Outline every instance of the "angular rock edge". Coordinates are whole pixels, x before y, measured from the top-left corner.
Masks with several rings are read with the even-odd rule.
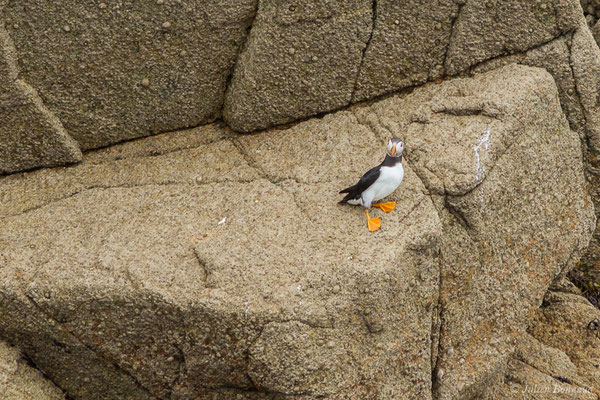
[[[39,371],[29,366],[16,349],[15,349],[0,341],[0,397],[4,400],[65,400],[64,394],[50,382],[45,379]]]
[[[0,115],[0,174],[7,174],[39,167],[52,167],[82,161],[82,154],[77,142],[70,137],[57,117],[46,108],[35,89],[19,78],[16,61],[16,51],[4,27],[0,23],[0,75],[3,71],[7,76],[0,76],[0,106],[3,111]]]

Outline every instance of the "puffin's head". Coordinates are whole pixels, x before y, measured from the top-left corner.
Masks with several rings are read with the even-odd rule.
[[[391,157],[396,157],[396,158],[401,156],[404,149],[404,144],[400,139],[396,138],[393,138],[389,140],[387,147],[387,154]]]

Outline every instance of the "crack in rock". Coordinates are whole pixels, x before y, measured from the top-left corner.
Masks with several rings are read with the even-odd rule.
[[[131,161],[158,157],[185,152],[206,147],[226,141],[227,139],[221,137],[216,139],[212,139],[207,142],[189,147],[176,147],[172,149],[164,151],[149,151],[148,154],[134,155],[129,156],[127,155],[123,156],[115,155],[114,158],[95,160],[83,160],[89,165],[100,165],[120,161]],[[150,137],[144,137],[140,138],[134,138],[106,146],[92,149],[85,152],[88,155],[93,154],[105,149],[114,149],[125,144],[146,140]],[[203,124],[195,126],[153,134],[150,134],[154,136],[174,134],[176,133],[211,125],[212,124]],[[112,155],[108,154],[105,156],[109,157]]]
[[[293,177],[276,178],[267,173],[257,160],[247,152],[242,143],[234,136],[231,140],[239,153],[249,166],[255,170],[260,177],[268,181],[290,195],[294,201],[297,208],[306,216],[310,217],[310,213],[300,203],[295,192],[282,185],[283,182],[288,181],[292,181],[300,184],[315,185],[313,184],[325,183],[320,181],[311,183],[307,182],[303,182]]]
[[[455,25],[459,18],[463,8],[466,4],[468,0],[461,0],[457,1],[458,6],[458,10],[456,12],[456,16],[452,19],[451,23],[450,34],[448,39],[448,43],[446,47],[446,50],[443,57],[442,66],[444,67],[444,71],[441,76],[447,75],[446,71],[450,68],[447,67],[447,59],[452,42],[453,44],[453,39],[456,34],[455,29]]]
[[[48,381],[62,392],[65,400],[73,400],[71,396],[67,392],[66,390],[55,381],[42,369],[34,362],[32,358],[28,355],[21,351],[19,351],[21,358],[28,366],[37,371]],[[0,395],[6,394],[1,390],[0,391]]]
[[[373,36],[375,28],[377,16],[377,0],[372,0],[372,19],[371,30],[367,41],[364,46],[362,50],[361,60],[358,67],[350,97],[349,104],[355,103],[355,97],[357,86],[362,70],[366,54],[370,46]]]
[[[565,38],[573,35],[575,29],[572,29],[563,33],[559,35],[523,51],[518,51],[511,53],[504,53],[481,61],[474,64],[467,68],[464,72],[469,75],[474,75],[477,69],[486,64],[512,56],[517,57],[524,57],[529,51],[537,50],[554,42]],[[461,74],[451,75],[448,77],[456,77]],[[516,62],[519,64],[521,62]]]
[[[194,255],[200,267],[204,271],[205,275],[204,280],[204,284],[206,288],[214,288],[216,287],[210,284],[209,283],[209,279],[211,274],[206,262],[198,251],[196,247],[194,247],[193,250]]]
[[[55,199],[33,207],[28,208],[18,213],[5,215],[5,217],[18,217],[40,209],[85,193],[91,191],[99,189],[103,190],[118,189],[126,189],[146,187],[180,186],[192,186],[194,187],[212,185],[224,183],[234,183],[249,184],[261,180],[260,179],[242,180],[244,179],[236,180],[214,181],[204,181],[201,183],[195,183],[171,181],[161,182],[156,182],[144,184],[122,185],[95,185],[87,186],[77,191],[66,196]]]

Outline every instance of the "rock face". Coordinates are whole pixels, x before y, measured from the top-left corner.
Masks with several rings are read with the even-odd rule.
[[[454,17],[459,8],[452,0],[444,0],[432,2],[416,1],[404,2],[361,0],[357,1],[320,2],[304,6],[292,2],[268,1],[261,3],[246,47],[241,55],[226,98],[224,118],[233,129],[246,132],[269,127],[345,106],[352,102],[363,100],[442,76],[444,60]]]
[[[77,144],[67,133],[61,123],[44,105],[34,89],[18,77],[14,47],[4,28],[0,25],[0,174],[10,173],[42,166],[53,166],[80,161],[82,156]]]
[[[134,142],[88,154],[80,166],[1,178],[3,225],[0,244],[0,336],[17,344],[74,399],[290,398],[313,399],[468,398],[483,393],[488,383],[501,375],[510,359],[510,350],[523,336],[550,283],[584,251],[594,225],[593,207],[585,188],[579,139],[563,118],[553,77],[541,69],[512,65],[486,74],[426,86],[411,93],[301,123],[288,129],[241,137],[218,125]],[[339,189],[353,183],[367,168],[379,162],[386,139],[398,135],[406,141],[405,180],[393,197],[399,208],[383,217],[382,231],[368,233],[361,208],[337,205]]]
[[[0,343],[0,397],[4,400],[64,400],[65,396],[61,391],[49,382],[45,380],[41,374],[27,365],[21,358],[17,350],[9,346],[4,343]]]
[[[550,72],[555,80],[558,88],[561,104],[570,124],[571,128],[579,133],[583,141],[587,141],[586,154],[589,163],[591,155],[598,152],[598,141],[600,137],[597,120],[600,109],[596,96],[600,79],[600,52],[582,18],[579,21],[578,29],[562,36],[531,50],[505,57],[501,57],[482,63],[473,69],[478,72],[488,71],[512,63],[516,63],[543,68]]]
[[[600,89],[600,51],[591,34],[581,14],[576,30],[531,50],[504,57],[500,57],[476,66],[473,70],[479,72],[488,71],[512,63],[517,63],[544,68],[551,73],[557,85],[562,108],[566,115],[571,128],[579,133],[584,151],[584,155],[587,177],[593,200],[596,206],[596,214],[600,216],[600,164],[598,156],[600,149],[600,107],[598,96]],[[597,228],[592,242],[582,261],[586,268],[598,271],[600,267],[600,232]]]
[[[516,398],[529,400],[590,399],[597,399],[597,386],[589,386],[579,374],[577,368],[564,351],[545,345],[526,333],[518,343],[514,354],[509,361],[507,371],[498,381],[492,383],[481,397],[484,400],[511,400]]]
[[[589,144],[588,150],[593,154],[598,154],[600,151],[600,104],[598,98],[598,94],[600,90],[600,50],[594,40],[590,32],[582,21],[578,30],[572,35],[571,60],[576,85],[576,89],[583,109],[586,122],[586,131]]]
[[[414,0],[401,2],[385,0],[317,1],[307,2],[264,0],[158,1],[144,4],[130,0],[116,4],[88,0],[52,2],[38,1],[12,2],[0,1],[0,20],[14,43],[14,59],[19,69],[19,78],[39,94],[38,107],[58,118],[64,129],[43,127],[44,135],[21,130],[1,139],[5,151],[0,154],[0,163],[11,165],[4,172],[78,161],[73,138],[83,151],[138,137],[209,123],[221,117],[234,130],[248,132],[296,121],[430,81],[465,72],[484,62],[529,51],[564,38],[569,48],[586,48],[570,59],[579,91],[560,95],[571,103],[583,102],[584,113],[598,114],[598,107],[585,90],[593,91],[598,77],[596,56],[590,57],[590,34],[578,0],[503,1]],[[558,60],[537,58],[535,65],[551,70]],[[596,131],[597,120],[586,115],[588,129]],[[580,114],[571,115],[572,105],[566,105],[570,120],[580,118]],[[11,104],[12,114],[25,112]],[[0,47],[0,57],[12,52]],[[26,119],[46,121],[44,115]],[[21,162],[10,159],[19,152]],[[0,83],[7,75],[0,69]]]
[[[372,2],[368,0],[347,0],[303,2],[267,0],[261,2],[246,46],[239,60],[225,101],[224,118],[233,129],[241,131],[251,131],[269,127],[345,106],[349,104],[354,83],[361,64],[362,51],[369,39],[373,17]]]
[[[571,60],[573,68],[573,73],[576,80],[576,92],[579,96],[584,113],[585,123],[584,138],[587,150],[586,157],[586,167],[591,185],[592,198],[596,207],[596,216],[600,216],[600,163],[599,159],[600,151],[600,104],[598,94],[600,90],[600,50],[595,43],[587,27],[582,23],[579,30],[574,33],[571,51]],[[600,257],[600,231],[596,229],[592,243],[584,259],[584,264],[595,267],[597,271],[600,265],[598,261]]]
[[[564,274],[582,255],[595,225],[592,200],[600,211],[600,65],[598,0],[557,0],[313,1],[242,0],[125,2],[69,1],[0,2],[0,175],[45,166],[50,167],[82,161],[81,151],[223,118],[224,122],[89,152],[79,166],[0,177],[0,338],[16,345],[73,399],[396,399],[597,399],[600,391],[595,310],[564,283]],[[361,209],[336,205],[338,189],[349,185],[381,157],[383,143],[393,135],[407,142],[403,188],[392,196],[399,208],[383,217],[383,230],[368,234]],[[0,342],[0,398],[64,399],[65,395],[19,359],[17,351]],[[250,132],[340,109],[344,111],[252,136],[238,136],[228,129]],[[600,235],[597,230],[582,264],[600,270]],[[364,106],[347,106],[417,85],[424,87]]]
[[[418,92],[414,94],[422,105],[402,122],[407,147],[416,150],[409,156],[415,171],[433,195],[444,225],[441,251],[444,258],[440,287],[442,324],[438,360],[434,371],[438,379],[434,388],[436,398],[449,399],[475,396],[482,380],[502,370],[508,354],[522,330],[518,322],[530,318],[550,282],[564,266],[577,260],[589,238],[592,205],[582,198],[578,208],[581,216],[572,219],[560,211],[552,211],[544,205],[553,202],[551,192],[564,190],[565,197],[564,207],[576,192],[584,191],[585,183],[580,174],[577,189],[557,188],[556,183],[561,181],[553,153],[580,157],[579,143],[572,132],[557,141],[556,132],[569,131],[561,117],[550,122],[543,115],[550,110],[560,116],[560,106],[553,91],[545,90],[545,95],[538,89],[553,87],[549,74],[532,75],[523,74],[524,69],[511,66],[473,79],[470,86],[459,80],[439,88],[435,95]],[[580,229],[578,236],[583,240],[570,250],[560,247],[569,240],[555,230],[559,223],[565,230]],[[385,111],[375,111],[376,116],[384,126],[395,119],[390,107]],[[453,143],[470,142],[463,159],[453,156],[458,152]],[[464,116],[462,124],[454,125],[442,119],[448,115]],[[502,209],[508,205],[519,210],[520,218],[516,220]],[[515,168],[518,159],[534,158],[526,154],[536,154],[535,162]],[[542,171],[552,176],[546,183],[533,177]],[[523,235],[532,226],[537,235],[526,240]],[[547,132],[554,132],[545,137],[537,136],[541,127]],[[549,257],[563,260],[557,264],[545,261]],[[371,111],[364,114],[366,119],[373,119]],[[589,221],[580,226],[575,220]],[[531,195],[539,190],[545,196]],[[531,286],[531,279],[539,283]],[[580,168],[574,165],[573,173]]]
[[[230,1],[226,0],[196,1],[108,2],[70,0],[50,3],[45,1],[8,2],[0,17],[15,44],[21,77],[38,91],[46,107],[60,119],[69,134],[86,150],[129,139],[209,122],[219,117],[227,81],[255,12],[255,0]]]
[[[600,349],[596,326],[592,323],[599,321],[600,312],[581,296],[571,293],[549,292],[546,296],[541,308],[537,312],[529,330],[539,341],[562,351],[567,354],[575,366],[580,377],[580,385],[589,387],[596,395],[600,395]]]
[[[463,1],[441,0],[432,1],[414,0],[401,2],[384,0],[375,0],[366,5],[364,1],[343,2],[344,6],[318,1],[307,10],[293,2],[266,2],[259,9],[248,43],[240,57],[225,102],[224,119],[235,130],[247,132],[289,122],[412,86],[463,72],[479,63],[500,56],[528,50],[573,31],[583,18],[578,0],[545,0],[536,2],[512,1]]]
[[[355,85],[352,98],[353,102],[364,100],[386,93],[442,77],[444,70],[443,66],[452,31],[453,24],[457,17],[460,5],[451,0],[421,1],[406,1],[400,2],[383,0],[374,2],[374,16],[371,37],[365,48],[360,70]]]
[[[525,51],[550,41],[576,28],[582,17],[578,2],[561,0],[535,2],[493,0],[489,1],[465,1],[456,20],[448,50],[445,66],[448,73],[453,75],[479,63],[498,56]]]

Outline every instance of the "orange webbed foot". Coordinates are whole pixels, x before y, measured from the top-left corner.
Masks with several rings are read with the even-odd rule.
[[[370,218],[368,211],[369,210],[365,210],[367,218],[369,231],[372,232],[379,230],[381,226],[381,218]]]
[[[381,226],[381,218],[374,218],[368,220],[368,228],[370,232],[373,232],[379,230]]]
[[[372,204],[372,206],[377,207],[378,207],[383,211],[387,213],[393,211],[396,207],[396,202],[387,202],[385,203],[378,203]]]

